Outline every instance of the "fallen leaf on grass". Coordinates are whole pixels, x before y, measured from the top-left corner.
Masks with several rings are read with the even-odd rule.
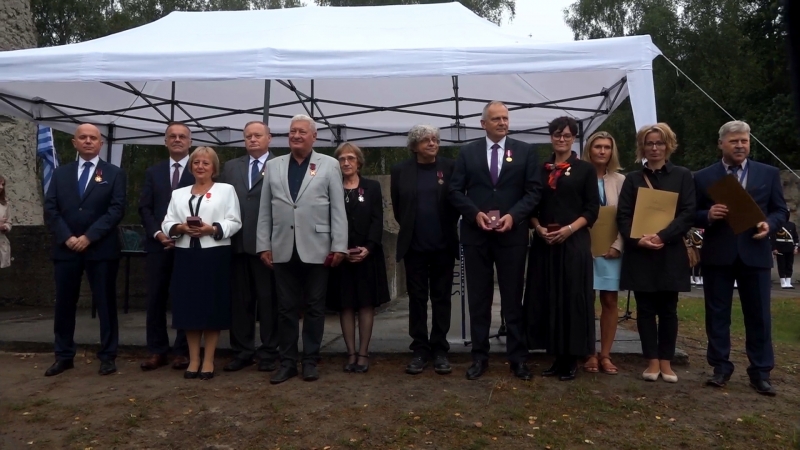
[[[416,416],[412,419],[415,420],[420,420],[420,416]]]
[[[497,439],[497,437],[492,437],[492,440],[496,441]]]
[[[474,426],[480,428],[482,427],[482,423],[480,422],[476,422],[475,421]]]
[[[30,415],[30,412],[25,412],[21,414],[24,416],[29,415]]]
[[[350,442],[357,442],[357,439],[353,438],[352,439],[351,437]]]
[[[331,448],[331,446],[327,446],[323,447],[323,450],[330,450]]]
[[[674,422],[677,420],[674,418],[670,418],[669,420],[670,422]]]
[[[781,436],[776,434],[775,436],[777,439],[781,439]]]
[[[661,420],[661,417],[660,416],[656,416],[654,417],[658,420]]]
[[[459,413],[454,413],[454,416],[459,417],[462,415]]]
[[[525,435],[532,438],[535,436],[532,434],[527,434]]]
[[[528,423],[532,425],[536,423],[535,422],[534,420],[529,420]]]
[[[584,440],[585,443],[590,445],[594,445],[594,442],[590,440],[586,439],[588,440]]]
[[[130,402],[134,402],[137,400],[134,398],[130,398],[129,400]]]
[[[736,421],[739,422],[743,422],[743,419],[739,418],[737,418]]]
[[[541,428],[537,427],[534,427],[531,429],[535,430],[539,430]]]

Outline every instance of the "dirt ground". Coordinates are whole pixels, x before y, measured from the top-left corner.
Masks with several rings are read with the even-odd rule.
[[[702,384],[708,375],[701,340],[689,331],[679,345],[690,353],[691,366],[678,367],[679,384],[647,383],[641,380],[642,361],[632,356],[615,360],[622,372],[618,376],[581,374],[574,383],[536,377],[529,383],[512,378],[501,357],[494,356],[487,374],[479,381],[468,381],[463,377],[469,361],[467,354],[454,359],[454,374],[439,377],[431,369],[416,377],[403,374],[408,355],[376,356],[367,375],[341,373],[342,357],[326,357],[320,366],[321,380],[311,383],[295,379],[274,387],[268,383],[268,376],[251,367],[235,374],[220,371],[212,381],[184,380],[181,372],[165,368],[144,374],[138,367],[138,354],[118,358],[119,374],[103,377],[96,374],[99,364],[91,355],[76,359],[76,368],[51,379],[42,375],[53,359],[51,355],[0,353],[0,448],[93,449],[346,449],[470,449],[601,448],[605,449],[702,448],[772,449],[797,448],[800,419],[800,395],[796,362],[800,353],[795,349],[776,346],[779,363],[772,377],[779,394],[775,399],[759,396],[747,386],[743,341],[736,339],[733,358],[738,370],[725,390],[707,388]],[[533,356],[532,366],[538,373],[550,363],[545,355]]]

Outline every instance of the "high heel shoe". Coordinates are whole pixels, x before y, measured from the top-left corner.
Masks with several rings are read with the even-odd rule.
[[[642,374],[643,379],[646,381],[653,382],[657,381],[660,375],[662,375],[660,371],[653,373],[647,372],[647,370],[645,370]]]
[[[187,379],[194,379],[198,378],[199,372],[200,371],[194,371],[194,372],[187,370],[184,373],[184,378]]]
[[[352,363],[349,362],[345,363],[343,367],[343,371],[346,373],[350,373],[354,372],[356,364],[357,361]],[[351,353],[353,354],[348,354],[348,358],[353,356],[357,356],[357,353]]]
[[[364,355],[358,354],[358,357],[367,359],[367,363],[365,365],[355,364],[354,366],[354,370],[352,370],[356,373],[361,373],[359,374],[367,373],[369,369],[369,357],[368,355]]]
[[[212,379],[214,376],[214,372],[212,371],[210,372],[200,372],[199,375],[199,379],[204,381]]]

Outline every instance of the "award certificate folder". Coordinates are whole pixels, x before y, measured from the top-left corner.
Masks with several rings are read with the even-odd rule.
[[[614,206],[601,206],[599,210],[598,218],[590,229],[592,257],[600,257],[607,253],[611,246],[618,236],[618,229],[616,221],[616,216],[617,208]]]
[[[709,187],[707,192],[709,196],[715,203],[725,205],[728,209],[728,213],[725,219],[731,227],[736,235],[754,227],[759,223],[765,221],[766,217],[753,199],[741,185],[736,177],[732,175],[727,175]]]
[[[650,235],[655,234],[665,229],[674,218],[677,206],[678,197],[678,193],[667,191],[640,187],[637,194],[630,238],[637,239],[645,235]]]

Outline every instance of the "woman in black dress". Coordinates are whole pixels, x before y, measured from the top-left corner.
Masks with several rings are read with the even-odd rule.
[[[552,367],[543,372],[543,376],[558,376],[561,381],[575,379],[578,359],[595,352],[595,337],[593,267],[589,229],[597,219],[600,203],[596,171],[592,164],[581,160],[571,150],[578,128],[574,118],[560,117],[548,124],[554,153],[542,167],[540,176],[545,184],[540,202],[533,214],[531,225],[535,232],[529,256],[524,308],[527,321],[528,344],[530,349],[543,349],[556,356]]]
[[[329,276],[328,293],[328,307],[340,311],[340,322],[349,358],[344,367],[344,372],[366,373],[369,368],[368,352],[376,307],[390,300],[382,241],[383,225],[383,205],[380,184],[376,181],[360,177],[359,172],[364,164],[364,155],[358,147],[349,143],[344,143],[337,148],[333,156],[338,159],[342,173],[349,232],[348,241],[349,254],[345,262],[332,270]],[[356,311],[358,316],[359,339],[360,344],[357,352],[355,344]]]
[[[622,187],[618,205],[617,220],[619,231],[625,240],[625,252],[623,256],[620,289],[634,291],[637,307],[637,323],[643,354],[648,361],[648,368],[642,373],[645,381],[655,381],[660,377],[667,382],[676,383],[679,379],[671,368],[671,361],[674,356],[678,329],[677,306],[679,292],[691,291],[689,258],[684,238],[693,225],[696,205],[695,190],[692,174],[688,169],[669,163],[669,157],[677,146],[676,136],[667,124],[661,123],[642,128],[637,134],[636,161],[648,160],[641,170],[628,173]],[[654,234],[646,234],[639,238],[631,238],[631,234],[638,191],[644,188],[679,193],[674,219],[662,230]]]

